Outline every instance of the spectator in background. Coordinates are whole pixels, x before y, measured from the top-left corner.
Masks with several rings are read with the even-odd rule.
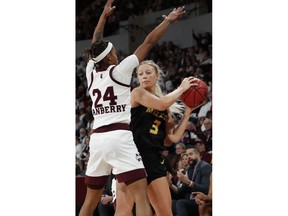
[[[115,177],[111,172],[111,175],[110,175],[106,185],[105,186],[103,193],[101,197],[101,200],[97,207],[96,212],[98,209],[98,212],[99,216],[114,216],[115,212],[113,196],[112,189],[112,182]]]
[[[167,169],[167,171],[171,173],[172,171],[172,169],[170,163],[172,156],[168,150],[166,149],[161,152],[161,153],[164,159],[165,159],[164,163]]]
[[[212,40],[211,33],[209,32],[205,32],[204,34],[200,32],[197,35],[194,30],[193,28],[192,31],[192,35],[197,44],[197,47],[202,48],[208,48],[209,45],[212,45]]]
[[[75,132],[76,136],[80,137],[79,136],[79,134],[80,128],[81,128],[85,127],[83,123],[80,119],[80,116],[79,111],[78,113],[76,109],[75,120]]]
[[[212,159],[212,155],[208,152],[207,153],[206,148],[204,142],[201,140],[200,140],[196,142],[196,145],[199,149],[200,153],[200,157],[202,161],[206,161],[207,163],[211,164]]]
[[[173,171],[172,175],[173,173],[174,175],[177,171],[177,165],[181,158],[181,154],[185,152],[186,148],[185,144],[181,142],[180,142],[175,145],[175,153],[172,157],[170,161],[170,165]]]
[[[189,166],[189,160],[188,155],[186,152],[181,154],[181,158],[179,162],[181,162],[181,163],[180,167],[178,164],[178,171],[183,170],[185,172],[188,170]]]
[[[199,52],[197,56],[196,57],[197,60],[199,61],[200,65],[205,64],[211,64],[212,62],[211,55],[208,47],[200,47],[199,50]]]
[[[178,163],[177,167],[177,171],[176,173],[170,172],[167,173],[167,177],[169,184],[170,191],[172,199],[172,209],[173,215],[176,215],[176,202],[178,199],[185,198],[184,193],[178,193],[178,191],[173,191],[172,186],[172,184],[176,186],[178,188],[182,187],[182,182],[178,177],[177,173],[180,172],[181,172],[184,174],[186,174],[190,166],[189,163],[188,153],[183,153],[182,152],[180,161]]]
[[[174,212],[175,212],[180,216],[189,216],[198,214],[198,207],[193,194],[190,192],[201,192],[205,194],[208,194],[210,182],[210,175],[212,171],[212,166],[206,162],[201,160],[200,156],[200,152],[197,146],[189,146],[186,148],[186,152],[188,155],[190,167],[189,167],[186,175],[181,172],[177,173],[178,177],[182,182],[182,186],[179,188],[172,184],[170,184],[171,191],[178,193],[183,194],[185,198],[177,200],[175,206]]]
[[[198,65],[197,65],[194,73],[194,77],[198,78],[202,80],[203,80],[204,76],[204,72],[205,74],[203,67]],[[197,62],[199,62],[199,59],[197,59]]]
[[[209,191],[207,195],[201,192],[192,192],[192,193],[195,197],[195,202],[198,204],[199,216],[212,216],[212,173],[211,171],[210,178],[210,182]]]
[[[206,118],[207,118],[212,120],[212,110],[210,110],[206,112]]]
[[[183,153],[182,152],[181,157],[177,165],[176,175],[175,173],[172,178],[174,184],[178,187],[182,186],[180,185],[182,184],[180,179],[178,178],[177,173],[180,172],[186,173],[189,167],[189,160],[188,155],[187,153]],[[170,170],[169,172],[171,173]]]
[[[205,32],[202,39],[202,43],[209,45],[207,46],[212,45],[212,36],[210,32]]]
[[[85,84],[87,83],[83,83],[80,78],[80,83],[77,89],[76,90],[76,102],[78,107],[77,107],[79,110],[84,107],[85,107],[84,100],[85,102],[86,92],[86,88]]]
[[[86,129],[83,127],[79,129],[79,139],[81,143],[85,145],[85,140],[88,135]]]
[[[197,131],[196,126],[193,122],[189,120],[187,123],[185,132],[184,132],[182,137],[181,140],[185,145],[195,145],[197,139],[198,139],[196,131]]]
[[[203,124],[201,128],[201,129],[203,132],[204,137],[202,137],[202,140],[205,142],[206,150],[209,151],[207,152],[212,151],[212,120],[208,118],[205,118],[203,122]]]
[[[165,84],[165,88],[167,93],[168,93],[172,92],[175,88],[171,80],[170,79],[166,81]]]
[[[192,30],[192,35],[194,40],[196,41],[197,47],[201,47],[202,45],[202,38],[203,36],[201,32],[200,31],[197,35],[194,30],[193,28]]]
[[[76,164],[75,162],[76,168],[76,176],[84,176],[85,175],[85,171],[82,164],[81,160],[79,158],[75,158],[75,160]]]
[[[83,124],[84,125],[86,126],[85,119],[86,114],[86,110],[83,106],[79,111],[80,116],[79,117],[80,120]]]
[[[80,153],[80,158],[83,165],[83,169],[86,171],[87,164],[89,159],[90,153],[89,149],[90,150],[89,146],[90,138],[88,135],[85,139],[85,146],[82,150],[81,155]]]
[[[174,172],[176,174],[173,176],[173,180],[175,180],[172,182],[176,183],[178,180],[177,173],[178,171],[182,171],[186,172],[189,167],[188,156],[185,152],[183,154],[182,152],[180,159],[177,164],[176,168],[176,172]],[[172,173],[172,172],[168,171],[171,173]]]
[[[75,149],[75,153],[76,159],[77,157],[80,161],[81,159],[81,154],[84,148],[85,148],[85,144],[80,142],[80,140],[78,136],[76,136],[76,142]]]
[[[87,130],[87,135],[90,136],[91,136],[91,135],[93,132],[93,120],[94,120],[91,110],[91,105],[88,105],[86,108],[86,112],[84,117],[83,118],[83,122],[85,126],[86,132]]]
[[[212,111],[212,89],[210,88],[208,92],[208,93],[207,97],[206,102],[199,110],[198,114],[198,118],[205,118],[208,111]]]

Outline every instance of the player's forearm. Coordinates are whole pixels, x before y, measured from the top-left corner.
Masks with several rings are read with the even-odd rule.
[[[185,90],[181,87],[179,86],[178,88],[168,94],[164,96],[160,99],[162,103],[163,109],[166,109],[170,107],[180,96]]]
[[[173,134],[171,138],[173,139],[172,142],[176,143],[177,141],[178,143],[181,138],[186,129],[187,123],[189,121],[189,117],[191,116],[187,115],[183,115],[183,116],[180,123],[178,125],[174,130]]]
[[[100,17],[96,27],[93,34],[92,43],[96,43],[95,42],[103,40],[103,36],[105,24],[107,19],[107,17],[102,13]]]
[[[92,42],[93,43],[103,40],[103,35],[105,24],[107,19],[112,13],[116,7],[112,5],[114,1],[115,0],[107,0],[106,4],[105,5],[96,27],[93,33]]]
[[[169,26],[171,23],[166,17],[158,26],[151,31],[145,39],[144,43],[152,44],[150,45],[153,46],[157,43],[167,30]]]

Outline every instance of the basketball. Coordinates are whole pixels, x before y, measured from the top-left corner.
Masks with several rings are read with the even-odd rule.
[[[192,86],[180,96],[180,98],[185,104],[191,108],[195,108],[202,104],[205,102],[208,94],[208,88],[205,82],[200,79],[197,78],[197,80],[193,82],[198,83],[198,85],[196,86]]]

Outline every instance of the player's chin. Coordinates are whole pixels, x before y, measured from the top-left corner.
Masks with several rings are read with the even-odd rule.
[[[143,82],[142,84],[141,82],[141,86],[146,89],[150,87],[149,83],[147,82]]]

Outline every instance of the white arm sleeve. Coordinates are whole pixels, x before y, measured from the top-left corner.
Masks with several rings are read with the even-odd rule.
[[[136,55],[132,54],[121,61],[114,69],[112,73],[113,78],[120,82],[125,84],[130,85],[132,74],[134,69],[139,65],[139,61]]]

